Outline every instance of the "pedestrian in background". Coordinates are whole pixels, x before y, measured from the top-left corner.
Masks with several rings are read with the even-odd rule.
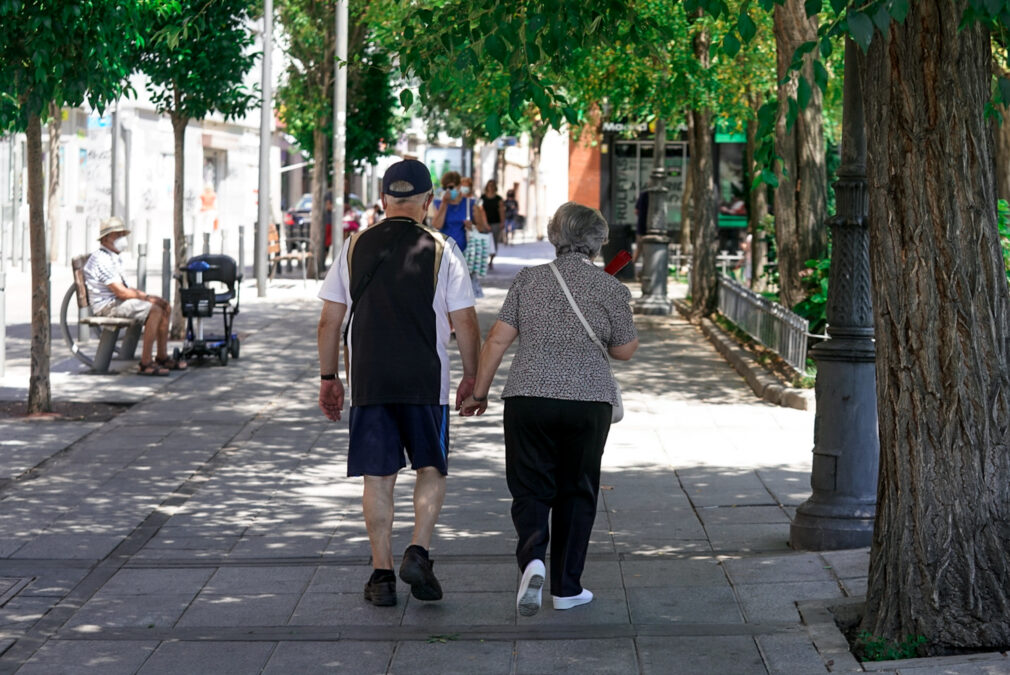
[[[514,190],[509,190],[506,194],[506,198],[504,202],[505,226],[504,239],[504,243],[508,245],[512,244],[514,239],[514,233],[517,228],[518,222],[518,203],[516,199]]]
[[[612,418],[612,407],[620,402],[607,358],[589,335],[555,275],[557,270],[596,337],[607,349],[611,358],[628,361],[639,346],[627,288],[592,262],[608,237],[608,224],[598,210],[570,202],[561,206],[548,224],[548,238],[556,247],[557,260],[551,264],[525,268],[517,274],[482,350],[472,395],[462,403],[461,415],[482,414],[486,409],[492,381],[507,348],[519,337],[519,343],[503,393],[507,483],[513,499],[511,512],[518,539],[516,554],[522,576],[517,597],[518,612],[527,617],[539,611],[546,571],[544,561],[550,543],[551,591],[554,609],[564,610],[590,602],[594,595],[580,584],[597,506],[601,461]]]
[[[345,394],[338,368],[341,326],[347,314],[344,340],[349,365],[350,407],[347,476],[364,476],[363,513],[371,547],[373,572],[364,589],[365,601],[384,607],[397,603],[392,548],[395,480],[408,458],[415,473],[413,535],[398,571],[402,580],[410,585],[413,597],[428,601],[441,599],[442,590],[429,555],[430,541],[445,495],[449,445],[448,409],[450,385],[448,348],[451,316],[464,372],[456,391],[456,410],[472,391],[480,339],[469,275],[461,253],[452,239],[421,224],[433,196],[429,172],[419,160],[405,160],[392,165],[383,176],[383,205],[387,218],[353,236],[342,248],[337,263],[330,268],[318,296],[324,300],[318,330],[318,343],[321,377],[318,405],[329,420],[340,420]]]
[[[488,180],[481,198],[481,206],[492,235],[492,249],[490,253],[489,268],[493,268],[493,259],[497,253],[498,245],[502,240],[502,230],[505,219],[505,204],[501,196],[497,194],[497,183],[493,180]]]
[[[465,194],[462,189],[463,180],[458,172],[449,171],[443,174],[441,182],[443,190],[441,196],[432,203],[435,210],[432,222],[434,228],[453,238],[461,251],[466,251],[466,231],[473,222],[476,201],[470,193],[469,185]]]

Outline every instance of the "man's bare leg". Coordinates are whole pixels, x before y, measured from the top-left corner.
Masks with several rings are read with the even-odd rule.
[[[417,476],[413,498],[415,521],[411,544],[420,546],[426,550],[430,548],[430,543],[434,528],[444,500],[446,485],[446,477],[439,472],[435,467],[424,467],[417,470]]]
[[[170,321],[170,311],[161,311],[161,320],[157,327],[157,358],[163,361],[168,358],[167,347],[167,340]]]
[[[142,346],[141,363],[151,363],[152,348],[160,326],[164,314],[157,305],[153,305],[148,315],[144,325],[142,341]]]
[[[391,544],[394,507],[393,499],[396,474],[388,476],[364,476],[363,511],[372,551],[373,569],[394,570]]]

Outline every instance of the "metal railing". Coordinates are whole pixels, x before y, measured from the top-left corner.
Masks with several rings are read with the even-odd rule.
[[[801,373],[805,370],[807,349],[808,321],[784,307],[743,286],[728,276],[719,275],[719,289],[718,308],[721,313],[756,340],[778,354]]]

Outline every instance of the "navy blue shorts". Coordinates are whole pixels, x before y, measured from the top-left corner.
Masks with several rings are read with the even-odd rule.
[[[447,460],[449,441],[448,405],[385,404],[350,407],[347,476],[386,476],[395,474],[406,465],[405,452],[413,470],[433,466],[443,475],[447,475]]]

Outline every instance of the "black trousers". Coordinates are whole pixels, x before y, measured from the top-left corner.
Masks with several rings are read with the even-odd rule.
[[[545,560],[549,542],[551,594],[566,597],[582,593],[581,579],[596,511],[602,455],[611,424],[612,409],[609,403],[576,401],[534,397],[510,397],[505,399],[504,420],[507,483],[513,499],[511,513],[518,537],[516,556],[521,570],[533,559]]]

